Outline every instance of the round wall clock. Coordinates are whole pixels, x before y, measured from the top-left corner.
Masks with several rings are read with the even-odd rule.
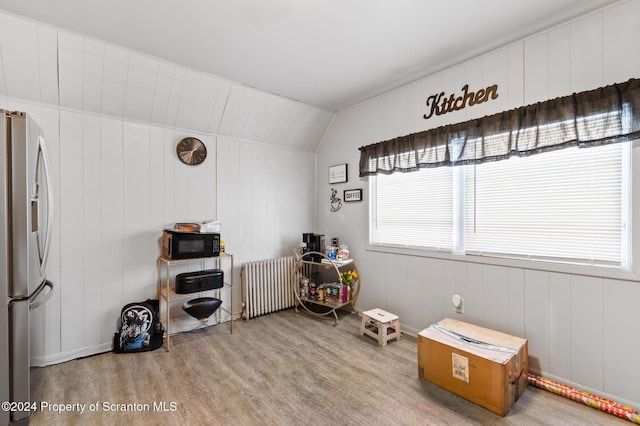
[[[179,141],[176,147],[176,152],[180,160],[184,163],[190,165],[197,165],[201,163],[206,159],[207,153],[207,149],[203,142],[196,138],[192,137],[188,137]]]

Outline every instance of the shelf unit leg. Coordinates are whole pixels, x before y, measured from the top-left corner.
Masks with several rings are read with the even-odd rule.
[[[165,265],[165,298],[166,296],[165,303],[165,318],[166,328],[165,332],[166,336],[166,344],[165,342],[166,351],[169,352],[170,350],[170,326],[169,322],[170,320],[170,316],[169,312],[170,304],[168,298],[169,298],[170,278],[170,269],[168,265]]]

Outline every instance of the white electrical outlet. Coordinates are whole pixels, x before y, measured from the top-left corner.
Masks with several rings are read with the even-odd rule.
[[[464,312],[464,299],[458,294],[454,294],[452,297],[452,304],[454,308],[454,312],[458,314],[463,314]]]

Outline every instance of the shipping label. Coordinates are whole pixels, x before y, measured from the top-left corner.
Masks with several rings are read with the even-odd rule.
[[[463,381],[469,383],[469,377],[468,358],[452,352],[452,365],[453,377]]]

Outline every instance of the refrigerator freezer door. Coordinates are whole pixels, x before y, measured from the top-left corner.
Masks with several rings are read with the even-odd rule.
[[[10,401],[17,402],[22,402],[31,401],[29,377],[30,377],[29,340],[28,336],[29,324],[29,304],[27,299],[20,301],[15,301],[9,304],[10,330],[10,355],[13,362],[11,364],[11,392]],[[11,414],[13,422],[29,419],[30,415],[30,411],[13,411]]]
[[[9,305],[10,328],[9,333],[9,348],[12,361],[10,367],[12,381],[10,396],[4,401],[24,402],[31,401],[29,377],[30,373],[30,341],[28,337],[29,327],[29,311],[36,309],[48,300],[53,290],[53,284],[45,280],[36,290],[30,298],[12,301]],[[13,423],[27,421],[31,414],[27,406],[18,406],[24,410],[18,411],[11,411],[11,419]],[[43,292],[48,288],[49,292]]]

